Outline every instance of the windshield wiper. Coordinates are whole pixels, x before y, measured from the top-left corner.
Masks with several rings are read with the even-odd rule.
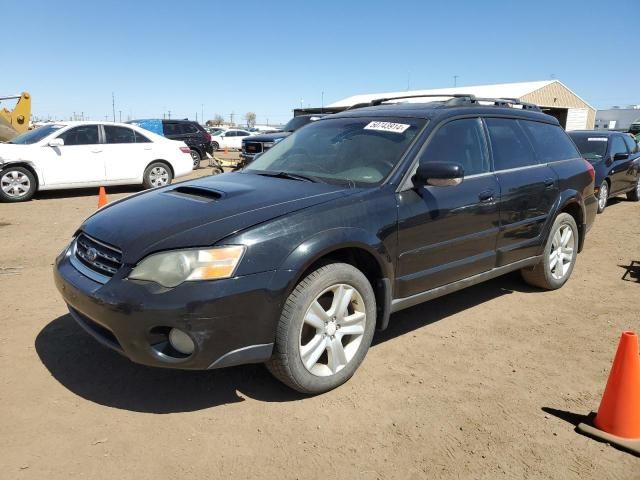
[[[256,174],[260,175],[279,178],[290,179],[300,181],[305,181],[315,183],[325,183],[316,177],[298,174],[291,173],[282,171],[277,172],[265,171]]]

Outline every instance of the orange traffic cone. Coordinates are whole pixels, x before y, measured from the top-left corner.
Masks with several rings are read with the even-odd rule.
[[[99,191],[98,208],[101,208],[107,204],[107,199],[106,192],[104,187],[100,187]]]
[[[593,420],[593,426],[584,423],[578,424],[578,430],[597,439],[613,444],[640,456],[640,358],[637,335],[630,331],[624,331],[622,335],[620,341],[598,412]]]
[[[225,155],[228,154],[228,148],[229,147],[225,146],[224,151]]]

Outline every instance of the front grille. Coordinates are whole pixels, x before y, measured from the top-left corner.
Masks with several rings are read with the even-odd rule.
[[[122,264],[122,253],[115,248],[107,245],[92,238],[85,234],[82,234],[77,237],[76,242],[75,255],[81,263],[90,269],[100,274],[111,277],[115,274]]]
[[[250,154],[257,154],[262,152],[263,150],[263,144],[259,142],[245,142],[243,146],[244,146],[245,153]]]

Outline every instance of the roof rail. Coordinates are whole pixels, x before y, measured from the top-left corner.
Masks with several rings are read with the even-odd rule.
[[[478,105],[482,102],[492,102],[493,106],[506,108],[510,108],[515,105],[521,106],[523,110],[528,110],[541,111],[538,105],[521,101],[515,98],[479,98],[472,94],[461,94],[457,93],[453,94],[443,93],[439,94],[407,95],[375,99],[368,102],[356,104],[347,108],[347,110],[371,106],[378,106],[387,101],[415,98],[434,98],[451,97],[444,102],[444,106],[449,107],[468,105]]]

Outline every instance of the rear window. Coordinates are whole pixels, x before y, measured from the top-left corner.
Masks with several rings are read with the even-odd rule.
[[[489,132],[490,140],[494,161],[494,170],[504,170],[534,165],[538,163],[531,143],[516,119],[492,118],[487,118],[486,122]]]
[[[183,123],[182,126],[183,132],[186,134],[190,134],[197,133],[200,131],[199,130],[194,124],[190,123]]]
[[[606,155],[608,143],[608,138],[604,136],[599,136],[596,134],[573,134],[569,133],[581,154],[585,159],[593,161],[599,161]]]
[[[565,132],[560,126],[537,122],[520,120],[519,121],[529,135],[531,141],[538,158],[541,163],[546,163],[578,158],[581,156],[580,154]]]
[[[164,132],[165,136],[169,136],[182,135],[183,133],[182,125],[181,125],[177,123],[165,123],[164,126]]]

